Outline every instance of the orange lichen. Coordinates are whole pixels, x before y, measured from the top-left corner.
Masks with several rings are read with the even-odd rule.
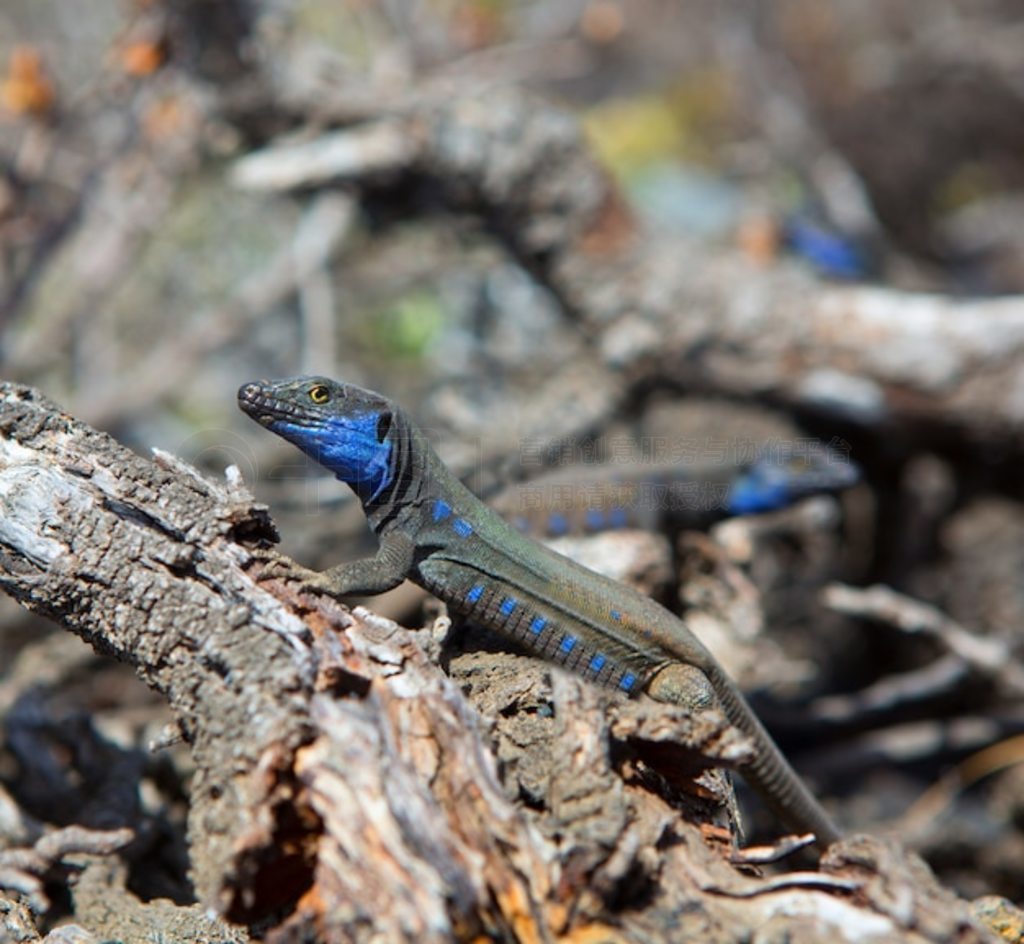
[[[55,86],[47,71],[39,50],[29,46],[18,46],[12,52],[6,75],[0,85],[0,99],[5,109],[16,115],[28,115],[43,116],[51,111],[55,102]]]
[[[748,259],[759,265],[766,266],[775,260],[779,253],[781,236],[778,225],[772,217],[766,214],[757,214],[749,216],[741,222],[736,237],[738,247]]]
[[[619,4],[608,0],[596,0],[587,6],[580,20],[580,31],[586,39],[598,45],[607,45],[618,39],[624,30],[625,22],[624,14]]]
[[[123,71],[129,75],[140,77],[150,75],[162,66],[166,60],[166,51],[162,43],[148,40],[141,40],[125,44],[118,52],[118,60]]]
[[[195,120],[194,109],[177,96],[167,96],[152,103],[144,112],[142,118],[142,125],[147,139],[156,142],[172,139],[183,133],[190,123]]]

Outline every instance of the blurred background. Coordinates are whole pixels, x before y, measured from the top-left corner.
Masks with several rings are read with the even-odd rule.
[[[758,278],[796,277],[805,294],[876,285],[895,293],[933,293],[958,304],[1024,292],[1024,16],[1012,0],[4,0],[0,6],[0,376],[38,387],[70,412],[144,453],[159,446],[219,477],[234,462],[259,498],[271,506],[285,550],[312,567],[338,562],[345,491],[245,418],[234,405],[239,384],[257,378],[320,372],[388,393],[431,429],[446,459],[484,491],[523,476],[524,443],[552,465],[564,453],[577,457],[617,436],[708,441],[733,434],[837,441],[863,467],[866,482],[823,525],[788,524],[746,574],[762,595],[771,641],[749,641],[730,666],[751,689],[784,745],[798,754],[843,821],[866,829],[902,823],[905,837],[964,895],[1024,895],[1024,709],[977,666],[950,657],[950,636],[876,625],[885,617],[823,612],[817,594],[828,581],[885,582],[1003,647],[1006,664],[1018,664],[1024,565],[1019,442],[950,425],[868,423],[844,410],[815,410],[751,395],[747,389],[669,382],[607,356],[608,338],[538,271],[537,255],[516,252],[515,222],[466,210],[442,188],[416,178],[388,150],[386,122],[468,94],[498,103],[511,91],[569,116],[621,197],[623,217],[655,243],[687,247],[678,264],[738,257]],[[0,609],[0,781],[23,808],[52,823],[72,819],[103,795],[100,750],[76,781],[38,761],[40,739],[76,750],[89,739],[124,757],[165,721],[157,698],[61,633],[47,641],[39,623],[5,599]],[[146,890],[186,898],[181,826],[184,798],[162,761],[133,753],[137,778],[152,785],[146,813],[167,841],[165,876]],[[298,147],[340,130],[365,130],[365,152],[318,178],[308,151],[292,183],[285,158],[245,162],[268,147]],[[676,534],[667,558],[686,599],[686,556]]]

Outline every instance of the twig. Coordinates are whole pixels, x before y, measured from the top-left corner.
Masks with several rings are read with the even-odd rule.
[[[230,181],[239,188],[274,192],[318,186],[356,177],[370,177],[407,166],[416,154],[415,141],[409,137],[405,122],[381,121],[325,135],[308,142],[278,145],[250,154],[236,162],[230,174]]]
[[[893,831],[909,837],[918,836],[941,815],[944,809],[953,803],[956,795],[984,778],[1009,767],[1024,763],[1024,735],[1018,735],[985,748],[964,759],[921,794],[899,819]]]
[[[835,777],[850,774],[862,775],[865,768],[898,768],[920,763],[933,763],[938,759],[985,749],[1001,739],[1014,736],[1024,731],[1024,715],[1018,710],[1001,714],[997,713],[964,715],[950,720],[926,720],[894,725],[845,741],[840,745],[819,751],[815,758],[815,766]]]
[[[833,724],[860,722],[871,716],[887,716],[909,704],[916,704],[954,692],[970,678],[969,666],[960,656],[950,653],[921,668],[883,677],[873,684],[854,693],[819,697],[810,706],[811,718]]]
[[[132,841],[134,834],[131,829],[94,830],[76,826],[69,826],[43,835],[32,847],[0,850],[0,887],[20,893],[26,897],[32,910],[37,913],[49,911],[50,903],[44,892],[44,880],[46,873],[70,854],[111,855]]]
[[[100,426],[144,413],[159,398],[176,389],[186,375],[193,370],[197,358],[228,343],[257,318],[293,293],[314,272],[329,262],[344,246],[354,221],[352,203],[333,193],[317,198],[304,225],[316,230],[320,237],[302,260],[297,260],[291,243],[286,243],[273,258],[246,279],[229,302],[191,318],[189,329],[165,338],[125,372],[118,374],[108,385],[85,397],[80,409]]]
[[[1024,694],[1024,672],[1013,658],[1009,648],[1001,641],[972,634],[936,608],[905,596],[881,585],[860,589],[833,583],[823,592],[823,601],[826,606],[845,615],[870,619],[895,628],[904,633],[926,635],[941,643],[947,650],[984,677],[995,679],[1010,694],[1017,696]]]

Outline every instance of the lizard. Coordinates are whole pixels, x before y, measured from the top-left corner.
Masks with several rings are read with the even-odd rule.
[[[718,703],[729,721],[752,740],[753,756],[740,772],[789,826],[811,833],[822,850],[841,836],[836,826],[790,765],[731,678],[685,622],[647,596],[584,567],[524,535],[486,506],[448,469],[410,417],[393,402],[379,394],[322,376],[245,383],[238,391],[239,407],[256,422],[298,447],[353,489],[380,544],[375,555],[318,572],[284,560],[266,574],[300,580],[307,589],[334,597],[380,594],[409,579],[446,603],[455,612],[517,642],[531,652],[596,682],[633,696],[642,692],[660,701],[700,710]]]
[[[676,529],[704,528],[725,517],[767,512],[785,508],[810,495],[847,489],[859,481],[860,470],[842,451],[815,440],[767,442],[762,450],[745,460],[727,458],[680,462],[581,464],[553,470],[503,490],[488,501],[488,505],[518,529],[536,537],[550,538],[628,528],[659,530],[667,524]]]

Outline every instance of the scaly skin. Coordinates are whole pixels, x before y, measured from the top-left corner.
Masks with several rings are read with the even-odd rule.
[[[294,569],[309,587],[335,597],[385,592],[408,578],[443,600],[455,611],[596,682],[633,694],[643,691],[660,700],[699,708],[716,698],[730,721],[754,741],[754,759],[741,772],[785,821],[798,830],[813,832],[822,849],[840,836],[837,829],[785,759],[740,692],[707,649],[682,621],[648,597],[583,567],[522,535],[476,498],[454,477],[403,411],[383,396],[322,377],[245,384],[238,393],[240,407],[257,422],[298,446],[352,487],[381,543],[377,555],[320,573]],[[696,667],[708,681],[711,691],[696,685],[684,666]]]

